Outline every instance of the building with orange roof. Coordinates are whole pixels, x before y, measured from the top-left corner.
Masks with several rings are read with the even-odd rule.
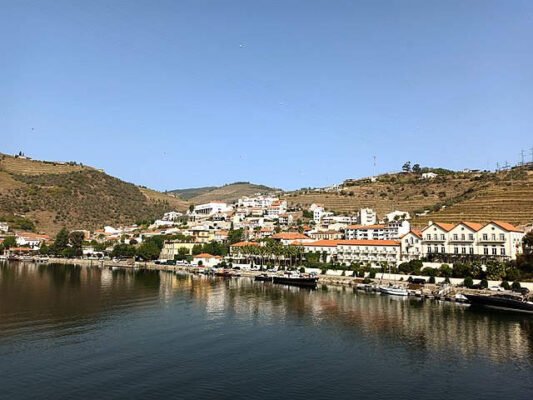
[[[213,267],[217,265],[222,261],[222,257],[209,254],[210,253],[203,253],[193,256],[193,260],[191,264],[205,267]]]
[[[474,222],[464,221],[456,224],[437,222],[431,222],[422,230],[423,248],[423,256],[432,259],[452,259],[471,260],[476,259],[481,260],[498,259],[502,260],[515,259],[522,251],[522,240],[525,233],[509,223],[495,220],[485,224]]]

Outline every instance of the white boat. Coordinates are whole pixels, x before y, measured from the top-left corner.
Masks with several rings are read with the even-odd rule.
[[[379,289],[380,293],[391,295],[402,296],[408,296],[408,291],[404,288],[397,285],[393,285],[389,286],[380,286]]]

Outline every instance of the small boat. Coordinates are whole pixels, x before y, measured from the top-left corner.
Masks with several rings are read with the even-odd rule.
[[[298,273],[293,272],[289,272],[281,276],[273,276],[273,283],[280,284],[305,287],[316,288],[319,278],[314,276],[308,275],[302,275]]]
[[[404,288],[397,285],[392,285],[388,286],[380,286],[379,289],[380,293],[391,295],[402,296],[408,296],[408,291]]]
[[[471,304],[471,307],[481,307],[501,310],[517,312],[533,313],[533,302],[527,297],[517,293],[500,293],[502,294],[484,295],[465,294],[465,296]]]
[[[269,275],[264,273],[256,276],[255,276],[254,280],[256,281],[271,282],[272,282],[273,278]]]

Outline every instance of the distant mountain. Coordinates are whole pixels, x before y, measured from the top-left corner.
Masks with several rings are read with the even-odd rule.
[[[227,202],[234,202],[239,198],[245,196],[251,196],[257,193],[267,193],[277,191],[277,189],[262,185],[245,182],[237,182],[218,187],[206,187],[183,189],[174,190],[167,193],[173,194],[184,200],[186,200],[194,204],[200,204],[215,200]]]
[[[0,221],[7,221],[15,228],[27,229],[34,226],[36,230],[54,234],[63,226],[72,229],[88,229],[93,230],[108,225],[128,224],[159,217],[166,211],[187,209],[188,203],[184,200],[126,182],[108,175],[101,170],[75,163],[37,161],[0,154]]]

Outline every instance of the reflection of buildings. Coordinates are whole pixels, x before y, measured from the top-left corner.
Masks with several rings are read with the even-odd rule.
[[[311,331],[318,326],[334,326],[340,329],[327,330],[333,335],[345,335],[358,341],[362,337],[368,342],[407,347],[416,355],[443,352],[468,357],[485,356],[497,361],[530,358],[532,354],[533,334],[533,321],[521,316],[494,314],[471,311],[465,307],[447,303],[426,302],[410,299],[397,300],[392,297],[359,292],[343,287],[312,291],[256,282],[250,278],[226,279],[185,274],[177,275],[169,272],[122,270],[112,271],[95,267],[53,266],[22,264],[14,266],[0,263],[0,336],[12,335],[23,317],[30,323],[41,323],[61,331],[64,321],[87,324],[113,313],[120,315],[150,304],[150,312],[157,312],[163,299],[164,304],[180,308],[189,303],[205,314],[205,318],[214,322],[230,316],[254,325],[259,330],[264,326],[296,321]]]

